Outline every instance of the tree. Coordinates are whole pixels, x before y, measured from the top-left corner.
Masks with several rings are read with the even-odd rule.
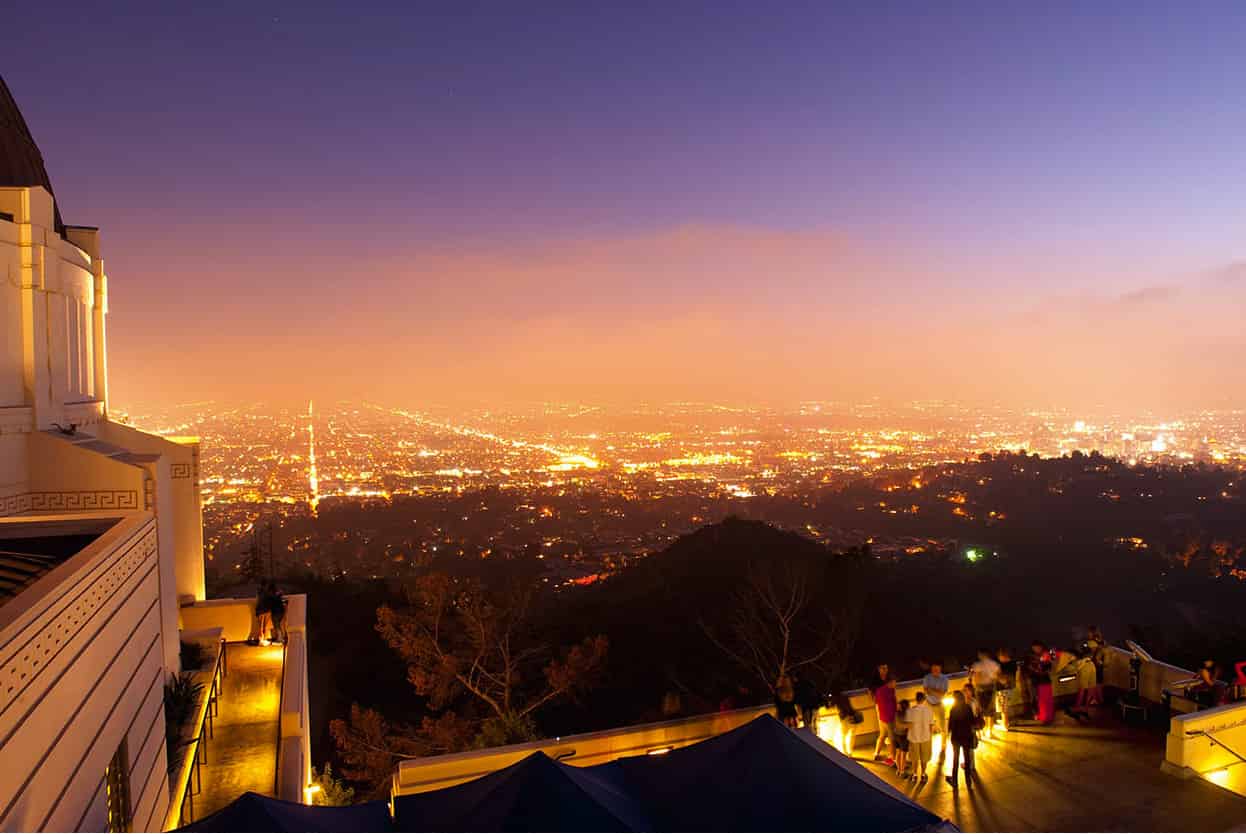
[[[827,567],[805,560],[768,560],[751,563],[746,580],[734,593],[725,629],[717,631],[702,620],[701,628],[716,646],[740,666],[754,675],[772,692],[779,677],[805,667],[817,670],[828,680],[838,679],[847,668],[849,654],[857,636],[860,605],[847,594],[840,596],[844,603],[840,611],[833,610],[826,595],[830,588]]]
[[[367,799],[379,798],[385,794],[393,770],[398,761],[428,753],[429,746],[416,729],[405,725],[393,726],[377,711],[352,704],[349,720],[335,719],[330,722],[330,731],[342,763],[342,776],[362,786]]]
[[[342,774],[345,778],[360,785],[369,799],[381,798],[388,795],[389,781],[396,764],[403,759],[462,751],[472,739],[473,727],[448,711],[435,718],[426,715],[418,727],[405,724],[392,724],[378,711],[353,704],[347,720],[335,719],[330,722],[330,732],[343,765]]]
[[[378,610],[377,631],[408,665],[408,678],[419,695],[427,698],[430,710],[439,711],[463,704],[462,719],[476,723],[476,744],[485,745],[512,743],[536,738],[535,714],[544,706],[559,699],[574,698],[591,688],[604,663],[609,643],[604,636],[591,637],[557,655],[536,635],[531,621],[537,587],[530,581],[509,581],[492,590],[476,579],[455,579],[443,573],[431,573],[418,579],[408,595],[408,609],[400,611],[385,605]]]
[[[328,806],[348,806],[354,803],[355,790],[334,776],[331,763],[326,763],[322,772],[313,767],[311,777],[311,784],[319,788],[312,796],[313,804]]]

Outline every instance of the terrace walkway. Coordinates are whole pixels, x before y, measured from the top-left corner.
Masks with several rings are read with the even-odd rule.
[[[199,820],[227,805],[248,790],[273,797],[276,783],[278,729],[283,661],[282,645],[264,647],[233,643],[228,646],[227,674],[223,681],[219,713],[215,719],[213,738],[206,743],[208,764],[202,765],[202,792],[194,798],[194,819]]]
[[[1164,733],[1157,729],[1125,726],[1105,707],[1084,726],[1061,714],[1051,728],[1025,723],[980,744],[976,754],[980,781],[970,789],[962,778],[956,792],[943,779],[951,770],[950,755],[940,772],[921,788],[897,779],[893,770],[878,763],[862,762],[874,772],[936,814],[967,831],[1208,831],[1240,829],[1246,824],[1246,799],[1200,779],[1185,780],[1160,771],[1164,755]],[[863,739],[856,755],[868,755]]]

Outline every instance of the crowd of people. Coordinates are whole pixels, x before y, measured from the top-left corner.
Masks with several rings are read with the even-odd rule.
[[[911,700],[897,698],[897,681],[888,664],[879,664],[869,687],[879,726],[873,758],[895,768],[901,777],[922,785],[928,781],[934,735],[941,735],[940,764],[950,751],[953,769],[946,780],[955,788],[962,770],[967,782],[976,778],[974,752],[981,738],[990,738],[997,721],[1004,730],[1018,720],[1031,719],[1045,725],[1055,721],[1055,690],[1057,683],[1076,684],[1076,696],[1064,712],[1079,722],[1089,719],[1088,707],[1103,703],[1102,686],[1106,644],[1098,628],[1091,626],[1076,652],[1053,648],[1036,639],[1018,660],[1008,648],[978,650],[976,660],[967,668],[968,678],[961,689],[954,691],[940,661],[922,662],[921,687]],[[794,673],[780,676],[775,695],[778,718],[795,728],[799,710],[805,726],[811,727],[822,700],[813,684]],[[838,691],[830,697],[830,705],[839,715],[844,751],[851,754],[856,727],[865,720],[845,692]]]

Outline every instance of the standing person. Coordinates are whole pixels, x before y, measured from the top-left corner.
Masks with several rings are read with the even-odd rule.
[[[1001,647],[997,653],[1000,669],[997,687],[997,704],[1002,728],[1007,731],[1010,725],[1010,712],[1014,703],[1014,697],[1017,691],[1018,665],[1017,661],[1012,658],[1011,650]]]
[[[1036,718],[1039,723],[1049,725],[1054,721],[1055,715],[1053,684],[1051,678],[1052,656],[1044,642],[1035,640],[1031,647],[1031,661],[1028,671],[1035,694],[1036,706]]]
[[[896,699],[895,678],[888,676],[887,680],[873,691],[878,723],[878,736],[874,753],[874,759],[878,760],[885,744],[889,743],[892,749],[891,754],[885,757],[886,764],[890,766],[895,764],[894,752],[895,746],[895,724],[897,705]]]
[[[983,725],[981,711],[981,707],[976,688],[971,681],[967,681],[961,691],[968,706],[972,714],[975,735],[978,735],[980,730]]]
[[[804,728],[816,733],[816,713],[823,703],[823,699],[818,690],[817,686],[809,679],[797,673],[793,673],[795,702],[800,710]]]
[[[978,697],[979,714],[983,721],[985,736],[990,739],[992,733],[995,713],[995,692],[1001,666],[986,648],[978,649],[978,660],[971,666],[970,676]]]
[[[932,730],[934,722],[933,711],[924,692],[919,691],[915,697],[915,704],[909,708],[907,714],[909,749],[909,758],[912,770],[912,779],[923,785],[928,779],[927,771],[932,752]]]
[[[890,676],[889,664],[885,663],[881,663],[876,668],[876,672],[873,676],[869,688],[871,694],[879,687],[884,685]]]
[[[270,636],[272,625],[272,614],[271,609],[272,597],[269,591],[269,582],[266,580],[258,586],[255,608],[257,623],[256,645],[266,646],[270,645]]]
[[[946,779],[953,789],[957,789],[958,766],[963,755],[967,785],[977,776],[974,764],[974,749],[977,744],[977,737],[974,728],[974,718],[972,710],[963,691],[957,691],[954,695],[955,702],[948,715],[948,733],[953,752],[952,772]]]
[[[1103,678],[1106,660],[1106,653],[1107,645],[1100,627],[1092,625],[1088,630],[1087,648],[1090,651],[1096,674],[1095,686],[1090,696],[1090,703],[1102,705],[1103,701]]]
[[[777,716],[784,725],[795,729],[797,725],[797,712],[795,702],[795,690],[791,679],[785,672],[778,677],[776,683],[774,697],[776,708]]]
[[[851,756],[853,752],[853,744],[856,726],[863,723],[864,719],[860,712],[853,707],[850,699],[842,685],[836,688],[832,698],[832,702],[839,718],[842,740],[842,752],[846,755]]]
[[[933,714],[936,730],[941,736],[940,761],[945,757],[947,749],[946,716],[946,708],[944,701],[950,686],[949,679],[942,673],[942,664],[937,661],[931,663],[930,670],[923,679],[923,690],[928,704]]]
[[[275,644],[284,644],[286,640],[286,632],[284,624],[287,604],[275,581],[271,581],[268,586],[269,603],[268,607],[271,624],[271,642]]]
[[[909,733],[908,712],[910,705],[907,699],[899,700],[895,723],[895,758],[897,774],[902,778],[907,778],[908,770]]]

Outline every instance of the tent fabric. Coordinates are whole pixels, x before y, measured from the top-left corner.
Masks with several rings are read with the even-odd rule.
[[[395,817],[399,830],[413,831],[651,831],[646,814],[632,799],[589,770],[560,764],[541,752],[536,752],[511,766],[471,781],[439,790],[396,797]]]
[[[246,792],[229,805],[202,819],[184,827],[179,831],[208,832],[375,832],[389,831],[393,828],[387,801],[377,801],[344,807],[312,806],[271,798],[252,792]]]
[[[706,741],[659,756],[633,756],[590,768],[645,807],[658,830],[888,831],[946,830],[942,820],[812,734],[791,731],[766,714],[736,729]]]
[[[438,790],[395,797],[392,821],[385,802],[341,808],[304,806],[246,793],[228,807],[182,830],[193,831],[667,831],[954,831],[958,830],[810,733],[792,731],[766,714],[720,736],[661,755],[633,756],[585,769],[557,762],[539,751],[510,766],[465,783]]]

